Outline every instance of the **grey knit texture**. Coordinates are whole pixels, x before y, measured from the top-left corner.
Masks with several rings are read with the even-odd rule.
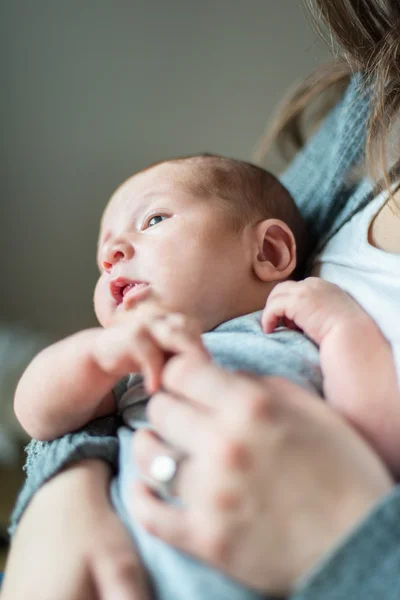
[[[351,184],[350,172],[353,167],[360,164],[364,156],[366,129],[366,122],[369,112],[369,97],[364,89],[361,74],[355,74],[343,98],[328,116],[322,126],[307,145],[297,155],[280,179],[291,193],[307,223],[308,228],[316,242],[316,252],[322,247],[354,213],[366,204],[372,191],[370,182],[365,179],[355,184]]]
[[[372,187],[367,178],[356,184],[349,183],[349,171],[362,159],[365,142],[365,126],[369,108],[368,95],[362,91],[360,74],[355,74],[342,100],[333,110],[305,148],[297,156],[281,179],[295,199],[316,241],[314,251],[318,250],[356,211],[361,209],[371,199]],[[398,485],[394,490],[314,571],[292,596],[290,600],[398,600],[400,596],[400,489]],[[69,463],[83,458],[96,457],[107,461],[116,469],[118,444],[116,436],[116,419],[106,418],[91,424],[83,431],[65,436],[52,442],[31,442],[27,448],[26,482],[18,498],[11,522],[11,532],[15,529],[19,519],[33,494],[48,480]]]

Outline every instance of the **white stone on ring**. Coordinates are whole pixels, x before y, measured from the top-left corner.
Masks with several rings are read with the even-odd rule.
[[[175,459],[167,455],[159,455],[154,458],[151,463],[150,468],[150,476],[157,481],[161,483],[166,484],[171,483],[178,469],[178,461]]]

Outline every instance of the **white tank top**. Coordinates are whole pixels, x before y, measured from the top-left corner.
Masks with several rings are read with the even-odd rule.
[[[313,276],[318,276],[339,286],[351,295],[375,321],[391,344],[399,382],[400,382],[400,254],[389,253],[371,245],[368,240],[368,234],[371,223],[387,199],[387,192],[383,191],[361,211],[353,216],[327,244],[315,260],[312,272]]]

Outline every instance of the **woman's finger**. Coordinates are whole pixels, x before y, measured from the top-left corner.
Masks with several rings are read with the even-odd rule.
[[[145,484],[163,496],[178,498],[186,508],[190,511],[201,506],[203,510],[221,512],[225,514],[234,512],[243,508],[241,489],[249,466],[249,461],[245,454],[245,449],[239,444],[225,443],[220,435],[214,448],[207,446],[209,454],[204,455],[204,443],[196,449],[197,453],[183,455],[161,440],[153,432],[141,430],[134,435],[134,447],[135,461]],[[177,467],[172,482],[166,486],[156,478],[155,470],[155,460],[161,457],[170,457],[176,461]],[[208,456],[213,457],[211,465]]]
[[[161,457],[169,457],[175,461],[178,465],[177,473],[173,478],[173,482],[168,485],[168,496],[178,496],[178,489],[182,484],[184,488],[186,483],[181,481],[187,479],[186,474],[186,462],[182,453],[175,450],[169,445],[162,441],[153,431],[142,429],[135,433],[133,440],[133,451],[138,468],[143,479],[153,489],[159,492],[160,486],[160,482],[154,470],[155,460]]]
[[[186,329],[174,321],[181,315],[171,315],[170,317],[155,319],[149,326],[149,330],[152,336],[161,348],[167,352],[174,353],[197,351],[207,356],[207,352],[202,343],[200,332],[194,331],[189,327]]]
[[[159,392],[150,399],[147,411],[147,415],[151,424],[162,438],[171,445],[185,453],[190,454],[200,449],[206,445],[208,448],[212,447],[215,437],[214,428],[211,420],[211,416],[200,407],[192,403],[183,401],[170,394]]]
[[[227,371],[211,362],[204,360],[200,356],[182,355],[173,358],[168,362],[163,372],[162,380],[164,386],[170,394],[182,401],[170,407],[169,402],[166,398],[160,398],[160,402],[155,398],[153,408],[150,401],[150,412],[160,428],[174,427],[173,418],[161,422],[163,417],[168,418],[166,403],[174,412],[174,419],[181,419],[178,429],[185,430],[185,418],[190,419],[190,427],[186,426],[187,430],[193,426],[193,430],[184,433],[196,435],[197,424],[195,420],[200,413],[188,410],[187,417],[180,417],[189,401],[193,406],[203,410],[204,416],[209,418],[203,424],[199,422],[202,427],[201,435],[208,434],[213,428],[212,423],[223,430],[224,435],[231,435],[235,438],[247,425],[249,420],[254,423],[268,420],[271,416],[275,402],[274,394],[270,393],[268,382],[260,387],[259,378],[253,374]],[[201,448],[202,444],[197,442],[197,438],[192,438],[189,434],[187,442],[194,447]],[[180,432],[174,430],[172,434],[174,439]],[[163,433],[168,441],[167,432]]]
[[[132,503],[131,508],[135,517],[148,532],[160,538],[176,547],[187,551],[194,550],[196,546],[193,536],[193,532],[191,524],[188,519],[188,512],[183,508],[166,502],[156,497],[143,482],[137,481],[133,483],[132,492]]]
[[[167,391],[179,397],[186,398],[202,407],[217,411],[226,409],[234,404],[237,397],[237,378],[234,373],[225,370],[213,363],[205,356],[198,353],[188,353],[174,357],[167,363],[162,376],[162,383]]]
[[[134,500],[133,505],[133,512],[136,518],[147,531],[175,548],[183,551],[217,566],[222,567],[230,554],[231,546],[229,539],[229,532],[233,529],[231,516],[218,514],[216,519],[212,512],[202,510],[198,511],[190,510],[166,503],[154,496],[148,488],[141,482],[135,482],[133,493]]]

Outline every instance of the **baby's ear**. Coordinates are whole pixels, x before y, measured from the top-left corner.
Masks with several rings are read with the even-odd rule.
[[[294,236],[291,230],[283,221],[276,219],[267,219],[254,225],[253,238],[254,243],[253,260],[253,269],[258,278],[264,281],[282,281],[288,278],[296,266],[296,244]]]

